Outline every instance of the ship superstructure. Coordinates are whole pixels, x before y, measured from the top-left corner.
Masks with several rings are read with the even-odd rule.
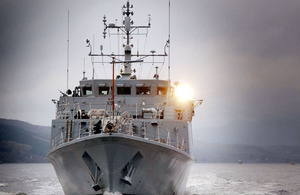
[[[124,47],[124,54],[120,55],[100,53],[95,55],[90,49],[89,57],[106,57],[111,59],[112,68],[118,63],[123,64],[124,68],[119,75],[114,75],[114,69],[112,79],[87,79],[85,75],[73,92],[69,90],[61,95],[59,99],[54,101],[57,107],[56,118],[52,121],[51,142],[51,150],[48,155],[48,159],[54,167],[65,194],[155,194],[180,195],[184,193],[189,170],[194,160],[191,154],[192,132],[191,123],[195,106],[200,105],[201,101],[188,100],[184,102],[179,101],[175,95],[176,86],[172,88],[170,80],[160,80],[157,70],[153,79],[140,79],[135,76],[131,67],[131,63],[142,63],[146,57],[166,57],[169,39],[162,54],[151,53],[146,55],[138,54],[132,54],[130,42],[132,33],[138,29],[145,29],[150,28],[150,23],[145,26],[134,26],[130,17],[133,15],[129,1],[124,7],[124,23],[120,26],[113,24],[106,24],[105,16],[103,20],[105,26],[104,37],[108,30],[118,30],[124,33],[126,40]],[[91,47],[88,39],[87,44]]]

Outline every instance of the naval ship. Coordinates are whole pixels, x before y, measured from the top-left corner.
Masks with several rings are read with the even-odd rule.
[[[104,54],[102,45],[100,53],[93,53],[92,47],[89,40],[85,40],[90,50],[90,58],[103,57],[109,58],[113,70],[111,79],[88,79],[83,72],[83,78],[73,91],[69,90],[65,93],[62,92],[58,100],[52,100],[56,105],[56,118],[52,120],[51,135],[51,150],[46,158],[52,163],[65,195],[102,194],[113,194],[134,195],[138,194],[151,195],[184,195],[189,172],[194,160],[191,154],[192,134],[191,122],[194,115],[194,108],[201,104],[202,100],[196,101],[192,100],[180,101],[176,95],[177,81],[172,85],[170,78],[162,81],[159,77],[158,66],[152,79],[143,79],[136,76],[136,71],[131,69],[133,63],[144,63],[145,58],[165,58],[168,54],[170,40],[166,41],[163,54],[157,54],[154,50],[146,54],[133,53],[131,41],[134,35],[138,35],[150,28],[150,18],[148,24],[144,26],[134,26],[131,18],[133,14],[132,10],[133,6],[128,2],[122,7],[124,20],[122,25],[108,24],[105,15],[103,19],[104,25],[104,39],[107,33],[114,34],[115,30],[125,37],[124,54]],[[121,64],[123,68],[118,75],[114,75],[115,64]]]

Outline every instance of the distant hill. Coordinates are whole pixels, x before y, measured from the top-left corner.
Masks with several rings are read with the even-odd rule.
[[[194,153],[198,162],[236,162],[241,159],[245,162],[255,162],[266,163],[271,162],[276,163],[286,163],[290,161],[296,161],[300,163],[300,121],[286,118],[275,118],[271,119],[267,119],[258,121],[236,121],[226,124],[209,127],[204,127],[194,128]]]
[[[243,145],[264,146],[277,145],[300,146],[300,120],[296,120],[284,118],[275,118],[271,119],[267,119],[258,121],[247,121],[239,120],[222,125],[220,125],[209,127],[199,127],[198,129],[193,126],[194,136],[204,143],[213,143],[229,145]]]
[[[3,163],[31,163],[46,162],[45,157],[49,150],[50,138],[50,127],[34,125],[24,122],[16,120],[0,119],[0,161]]]
[[[300,163],[300,146],[288,146],[284,145],[264,146],[239,145],[238,144],[234,145],[226,144],[217,144],[196,142],[194,145],[194,155],[197,162],[218,163],[236,163],[240,160],[246,163],[288,163],[293,162]]]

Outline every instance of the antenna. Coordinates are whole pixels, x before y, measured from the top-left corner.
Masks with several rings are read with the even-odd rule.
[[[156,74],[155,72],[153,79],[154,77],[157,81],[159,77],[158,72],[158,68],[160,67],[156,66],[155,68],[156,70]]]
[[[92,79],[94,79],[95,72],[94,61],[94,57],[92,57],[92,65],[93,69],[92,74]],[[95,36],[93,33],[93,53],[94,51],[94,44]]]
[[[86,73],[85,68],[85,59],[84,57],[83,70],[83,79],[81,80],[87,80],[87,78],[85,74]]]
[[[68,11],[68,21],[67,36],[67,91],[69,88],[69,9]]]
[[[168,46],[169,44],[168,50],[168,54],[169,52],[168,57],[168,80],[170,84],[170,29],[171,21],[170,17],[171,13],[170,15],[170,9],[171,5],[170,0],[169,1],[169,27],[168,31],[169,29],[168,42]]]
[[[120,70],[122,76],[117,78],[128,79],[134,79],[136,75],[132,76],[132,71],[131,67],[132,63],[143,62],[144,58],[151,57],[163,57],[167,56],[166,47],[168,44],[168,40],[165,48],[165,52],[162,54],[157,54],[155,52],[148,54],[140,54],[137,47],[137,54],[132,53],[133,44],[131,43],[132,35],[146,35],[147,38],[148,30],[151,25],[150,21],[151,19],[149,14],[148,25],[144,26],[135,26],[131,18],[133,15],[132,9],[134,7],[128,2],[122,7],[124,19],[121,25],[118,25],[116,20],[116,24],[112,23],[107,24],[107,20],[104,14],[103,21],[104,27],[103,34],[103,38],[106,38],[107,35],[111,36],[112,35],[125,35],[124,38],[127,41],[123,45],[124,50],[124,54],[119,54],[119,52],[116,54],[112,53],[108,54],[104,54],[100,48],[101,52],[100,54],[90,53],[94,52],[91,47],[87,39],[87,43],[90,48],[89,56],[93,57],[98,56],[102,57],[102,65],[103,63],[103,57],[107,57],[111,58],[115,57],[115,64],[123,64],[124,68]],[[154,62],[153,62],[148,78],[149,78]],[[110,32],[110,28],[111,29],[118,32]],[[140,33],[140,29],[146,29],[141,31]],[[119,59],[123,56],[123,60]],[[132,59],[132,57],[136,58],[138,59]],[[137,42],[139,48],[139,42],[138,43]],[[118,42],[119,44],[119,39]]]

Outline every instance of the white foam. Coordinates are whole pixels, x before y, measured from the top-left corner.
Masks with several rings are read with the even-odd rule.
[[[5,187],[9,185],[8,183],[0,183],[0,187]],[[0,193],[1,193],[1,192],[0,191]]]
[[[105,191],[104,194],[105,195],[122,195],[122,193],[118,192],[113,192],[115,193]]]
[[[13,193],[1,192],[0,191],[0,195],[15,195]]]

